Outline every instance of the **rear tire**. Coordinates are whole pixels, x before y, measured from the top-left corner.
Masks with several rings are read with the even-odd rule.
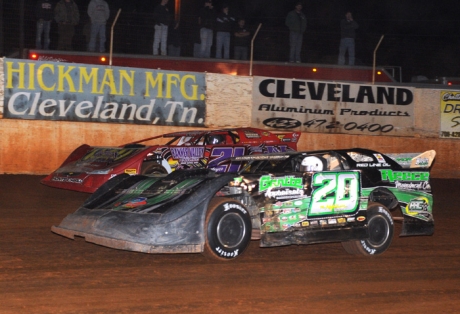
[[[209,204],[205,222],[206,240],[203,254],[213,259],[228,261],[233,259],[242,254],[250,242],[252,229],[251,220],[248,210],[242,204],[235,200],[230,198],[226,198],[216,197],[211,200]]]
[[[393,220],[389,211],[386,207],[380,204],[371,204],[368,208],[368,218],[369,238],[367,239],[354,241],[342,242],[342,245],[347,252],[351,254],[368,256],[381,254],[388,249],[392,241],[394,230],[394,225]]]
[[[159,174],[167,174],[167,173],[166,169],[156,162],[144,162],[141,167],[141,173],[142,175]]]

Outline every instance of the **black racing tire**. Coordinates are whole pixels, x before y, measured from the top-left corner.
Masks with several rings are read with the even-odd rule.
[[[215,197],[210,201],[206,215],[205,226],[206,239],[203,254],[212,259],[224,261],[232,260],[241,255],[248,245],[251,239],[252,226],[249,211],[239,202],[230,198]]]
[[[156,162],[144,162],[141,167],[141,173],[142,175],[159,174],[166,174],[168,173],[166,169],[162,166]]]
[[[383,205],[374,203],[369,205],[368,209],[367,222],[369,230],[369,238],[367,239],[354,241],[342,242],[342,245],[347,252],[351,254],[369,256],[381,254],[387,250],[391,244],[394,232],[394,223],[390,211]]]

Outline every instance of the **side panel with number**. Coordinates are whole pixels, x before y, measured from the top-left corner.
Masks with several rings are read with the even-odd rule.
[[[359,205],[360,189],[360,172],[349,171],[351,172],[322,172],[313,174],[312,183],[313,190],[311,196],[312,200],[308,212],[308,217],[322,216],[326,215],[343,214],[350,214],[356,211]]]
[[[224,162],[227,158],[235,157],[244,156],[246,151],[246,147],[214,147],[211,151],[209,158],[208,168],[215,170],[217,172],[234,172],[238,171],[241,166],[241,162]]]

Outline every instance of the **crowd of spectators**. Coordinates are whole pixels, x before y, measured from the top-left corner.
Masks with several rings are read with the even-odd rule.
[[[213,0],[203,0],[203,6],[197,9],[195,29],[187,29],[184,37],[179,17],[175,16],[174,8],[169,0],[159,0],[150,16],[150,21],[154,30],[152,39],[153,45],[152,54],[164,56],[180,56],[185,50],[181,48],[185,41],[194,41],[193,57],[204,58],[249,60],[249,50],[254,29],[247,26],[245,18],[241,13],[235,13],[229,5],[221,2],[218,8],[214,6]],[[104,0],[90,0],[85,16],[81,17],[78,5],[76,0],[59,0],[54,5],[53,0],[38,0],[35,8],[36,24],[36,37],[35,44],[37,49],[50,49],[50,31],[54,22],[57,23],[58,40],[54,47],[58,50],[74,50],[73,43],[76,26],[80,23],[84,24],[83,31],[86,37],[86,50],[92,52],[105,52],[107,23],[110,17],[110,11],[109,4]],[[290,52],[286,61],[301,63],[306,59],[302,52],[305,34],[307,30],[307,18],[303,11],[302,2],[296,2],[292,11],[286,15],[284,26],[289,33],[289,46],[285,49]],[[341,22],[342,36],[340,43],[338,64],[345,65],[345,53],[348,52],[349,60],[348,65],[354,65],[354,44],[355,30],[358,26],[351,16],[351,12],[346,12],[346,18]],[[189,36],[196,31],[198,36]]]

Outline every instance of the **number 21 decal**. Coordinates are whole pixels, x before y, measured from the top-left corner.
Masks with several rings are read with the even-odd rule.
[[[312,192],[312,199],[309,211],[309,216],[315,216],[333,214],[341,214],[354,212],[358,208],[360,184],[360,172],[326,172],[324,173],[314,173],[312,180],[312,185],[314,189]]]

